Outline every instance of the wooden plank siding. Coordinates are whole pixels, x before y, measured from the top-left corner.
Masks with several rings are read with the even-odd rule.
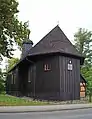
[[[9,87],[8,92],[12,95],[23,95],[37,98],[46,99],[51,100],[49,99],[56,100],[72,100],[79,99],[80,97],[80,61],[81,60],[70,57],[65,56],[61,56],[55,55],[57,56],[45,56],[40,58],[35,61],[35,64],[27,63],[21,65],[18,69],[19,70],[13,70],[13,74],[16,73],[16,82],[15,84],[11,84],[9,78],[9,82],[7,87]],[[73,67],[71,71],[68,70],[68,64],[70,60],[71,62]],[[44,66],[45,64],[49,64],[48,65],[50,69],[51,70],[46,71],[44,70]],[[12,81],[12,76],[11,79]]]
[[[36,72],[36,65],[34,64],[30,64],[28,70],[28,77],[27,82],[28,80],[27,89],[28,96],[33,97],[35,97],[35,86]]]
[[[18,73],[18,68],[16,68],[16,69],[12,71],[12,72],[7,75],[6,89],[6,92],[9,94],[14,95],[18,96],[17,95],[19,91],[19,86]]]
[[[60,79],[59,64],[59,57],[57,56],[48,56],[50,57],[45,57],[36,62],[36,77],[35,84],[36,82],[35,86],[36,90],[35,88],[36,97],[38,97],[46,99],[55,99],[59,98],[60,92]],[[49,67],[50,65],[50,69],[49,71],[45,71],[44,68],[45,63],[46,65],[47,63]]]
[[[29,62],[28,63],[22,64],[19,68],[19,77],[18,75],[19,83],[19,87],[20,95],[27,96],[28,94],[28,74]]]
[[[59,59],[60,69],[61,67],[60,72],[61,72],[60,75],[60,81],[61,79],[60,84],[61,82],[60,87],[61,85],[60,90],[60,94],[61,100],[70,100],[79,99],[80,97],[80,93],[79,95],[80,91],[80,60],[74,58],[62,56],[59,56]],[[71,62],[73,67],[72,71],[69,71],[68,68],[68,64],[70,60]]]
[[[6,92],[7,94],[11,94],[11,78],[12,80],[11,74],[9,74],[7,75],[6,84]]]

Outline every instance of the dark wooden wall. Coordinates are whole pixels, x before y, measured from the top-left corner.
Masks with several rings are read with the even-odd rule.
[[[27,63],[22,64],[19,68],[19,73],[18,77],[19,81],[19,87],[20,95],[27,96],[28,94],[28,74],[29,64]]]
[[[18,70],[13,70],[12,73],[13,75],[16,74],[15,79],[15,84],[10,84],[12,79],[12,78],[11,74],[8,78],[7,83],[8,86],[7,90],[8,94],[16,95],[19,94],[23,96],[31,96],[31,97],[35,96],[35,98],[49,99],[62,100],[72,100],[79,99],[80,97],[80,61],[81,60],[70,57],[60,56],[45,56],[43,57],[39,57],[35,63],[25,62],[23,65],[23,63],[18,67]],[[70,60],[73,67],[72,70],[68,70],[68,64]],[[49,71],[45,71],[44,68],[45,63],[46,65],[47,63],[50,68],[50,70]],[[30,82],[27,81],[30,79]]]
[[[9,94],[13,95],[17,95],[17,94],[19,90],[19,87],[18,80],[19,82],[18,77],[18,68],[16,68],[16,69],[12,71],[12,72],[7,75],[6,86],[6,93]]]
[[[60,94],[61,100],[72,100],[79,99],[80,97],[80,61],[79,59],[71,58],[72,57],[59,56],[60,75]],[[72,70],[68,70],[68,64],[71,60],[72,68]]]
[[[12,80],[11,74],[8,74],[6,78],[6,92],[7,94],[11,94],[11,78]]]
[[[33,97],[35,96],[35,85],[36,71],[36,65],[34,64],[30,64],[28,70],[28,81],[27,88],[28,96]]]
[[[40,60],[36,62],[36,72],[35,87],[35,95],[38,97],[44,98],[47,99],[45,98],[49,99],[53,99],[59,97],[60,86],[59,88],[60,81],[59,76],[60,78],[59,69],[59,57],[57,56],[49,56],[47,57],[41,58]],[[46,65],[47,63],[50,68],[50,69],[49,71],[45,71],[44,68],[44,67],[45,63]]]
[[[27,63],[23,63],[25,64],[22,64],[18,67],[17,67],[12,71],[8,74],[7,79],[6,86],[6,90],[7,94],[9,94],[19,96],[27,96],[28,94],[28,72],[29,64]]]

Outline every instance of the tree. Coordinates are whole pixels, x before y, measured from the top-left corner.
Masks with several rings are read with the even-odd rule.
[[[8,72],[12,67],[13,69],[13,67],[17,62],[18,64],[19,59],[17,58],[12,58],[8,60],[8,68],[7,66],[8,70],[7,68]]]
[[[80,28],[76,34],[75,32],[74,38],[75,36],[74,42],[75,40],[75,45],[80,54],[81,54],[85,57],[86,57],[85,61],[86,60],[88,64],[92,64],[92,59],[91,61],[92,56],[92,52],[91,48],[92,44],[91,45],[92,41],[92,37],[90,36],[92,36],[92,32],[85,29]]]
[[[74,38],[75,44],[75,46],[77,50],[78,50],[81,55],[85,57],[84,65],[81,67],[81,72],[85,78],[86,80],[87,78],[87,92],[90,98],[89,98],[91,102],[92,88],[92,47],[91,49],[92,43],[92,32],[85,29],[80,28],[79,30],[78,28],[78,32],[76,32],[74,36],[75,40]]]
[[[19,47],[20,48],[21,48],[23,40],[26,40],[24,39],[29,38],[30,30],[28,28],[28,22],[22,23],[22,22],[18,20],[18,15],[17,17],[18,12],[19,12],[17,8],[18,8],[18,2],[15,0],[0,0],[0,57],[5,56],[9,58],[12,56],[12,51],[14,51],[13,44],[16,43]]]
[[[75,46],[77,50],[78,50],[81,55],[85,57],[84,65],[83,68],[85,68],[84,73],[88,70],[89,70],[89,69],[92,65],[92,47],[91,49],[92,43],[92,39],[91,35],[92,37],[92,32],[85,29],[80,28],[79,30],[78,28],[78,32],[76,32],[74,36],[75,40],[74,38],[75,44]]]

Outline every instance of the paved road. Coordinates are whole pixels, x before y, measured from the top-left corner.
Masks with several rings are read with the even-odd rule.
[[[92,109],[80,109],[78,110],[63,111],[51,112],[36,112],[32,113],[34,112],[26,113],[0,113],[0,119],[92,119]]]

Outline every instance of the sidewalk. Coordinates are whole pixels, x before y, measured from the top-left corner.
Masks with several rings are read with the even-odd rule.
[[[53,105],[39,106],[4,106],[6,107],[2,106],[0,108],[0,113],[16,113],[31,112],[40,112],[53,111],[57,111],[70,110],[83,109],[92,108],[92,104],[69,104],[67,105]]]

